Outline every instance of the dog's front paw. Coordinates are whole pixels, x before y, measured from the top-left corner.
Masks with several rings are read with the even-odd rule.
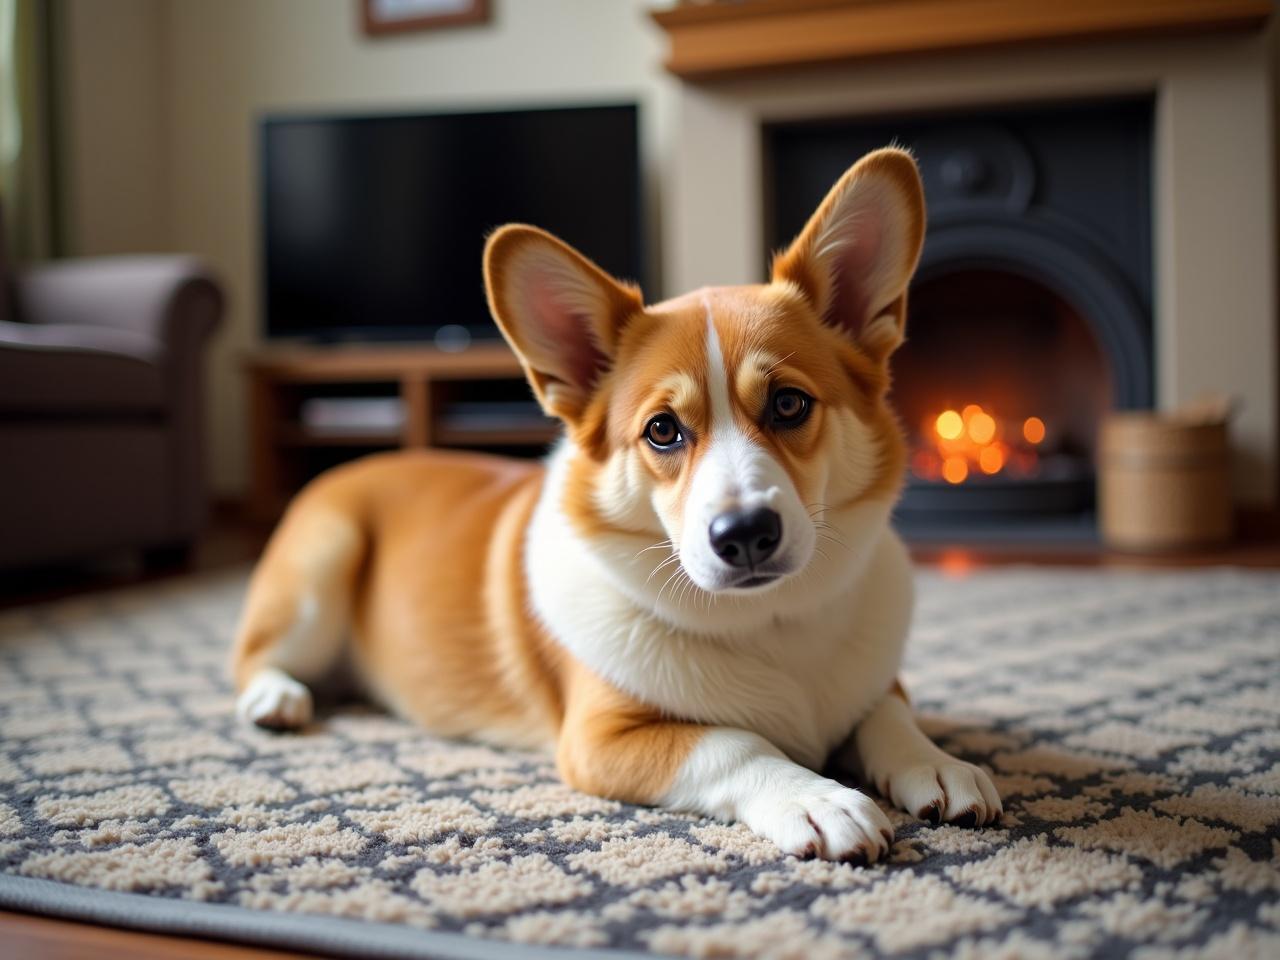
[[[899,807],[921,819],[937,823],[948,823],[963,826],[982,826],[998,820],[1003,812],[1001,800],[989,776],[977,766],[947,757],[936,761],[905,765],[878,780],[878,789]]]
[[[891,824],[873,800],[864,794],[829,780],[816,777],[814,783],[754,799],[743,812],[742,820],[752,829],[773,842],[785,853],[801,857],[818,857],[829,860],[875,862],[887,853],[893,842],[894,834]]]
[[[311,694],[307,687],[281,671],[273,668],[265,668],[255,675],[237,700],[237,712],[242,719],[261,727],[278,730],[292,730],[305,726],[311,719],[313,712],[313,703]]]

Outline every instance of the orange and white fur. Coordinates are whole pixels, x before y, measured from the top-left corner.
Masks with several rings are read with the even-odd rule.
[[[487,241],[484,269],[492,315],[521,359],[539,402],[567,428],[545,466],[468,454],[421,451],[376,456],[336,469],[314,481],[294,501],[253,576],[233,655],[241,716],[264,727],[301,728],[313,714],[309,687],[346,662],[371,697],[436,734],[552,750],[568,784],[593,794],[740,821],[790,854],[876,861],[893,841],[892,825],[869,796],[816,773],[831,756],[912,815],[983,825],[1001,814],[1000,798],[983,770],[949,757],[920,732],[896,678],[912,611],[912,578],[907,554],[888,522],[903,474],[904,442],[886,402],[889,358],[904,336],[906,290],[924,239],[924,202],[918,171],[909,154],[889,148],[866,156],[840,179],[790,248],[776,258],[768,285],[708,288],[651,306],[563,242],[531,226],[504,226]]]

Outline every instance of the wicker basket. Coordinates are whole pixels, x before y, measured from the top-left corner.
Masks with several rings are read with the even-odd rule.
[[[1205,419],[1190,415],[1165,416],[1149,412],[1115,413],[1103,422],[1099,450],[1099,511],[1102,536],[1107,545],[1121,550],[1149,552],[1216,545],[1229,541],[1232,535],[1232,510],[1227,416],[1223,415]]]

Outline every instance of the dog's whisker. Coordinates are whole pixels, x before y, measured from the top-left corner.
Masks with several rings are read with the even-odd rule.
[[[681,576],[684,572],[682,567],[677,567],[676,571],[669,576],[660,589],[655,599],[655,602],[660,601],[663,593],[666,589],[677,577]]]
[[[686,574],[686,585],[684,595],[690,600],[691,605],[695,603],[700,592],[701,592],[694,581]]]
[[[674,599],[677,609],[682,609],[689,587],[693,583],[686,573],[681,567],[680,577],[677,588],[674,595]]]
[[[706,594],[690,577],[689,580],[689,595],[691,604],[695,610],[700,607]]]
[[[658,564],[655,568],[655,570],[659,569],[679,559],[679,553],[673,551],[670,555],[658,561]]]
[[[814,527],[820,534],[825,531],[830,538],[847,546],[846,542],[840,534],[843,533],[836,526],[825,520],[813,520]]]
[[[645,583],[646,586],[662,569],[679,560],[679,554],[673,554],[658,564],[651,572]]]
[[[667,540],[653,544],[642,549],[635,554],[632,558],[634,560],[646,552],[659,549],[670,548],[674,546],[671,540]]]
[[[819,530],[816,535],[821,539],[841,547],[852,554],[853,548],[845,541],[841,538],[830,533]]]
[[[655,545],[655,546],[646,548],[638,552],[631,557],[633,561],[640,558],[645,553],[660,549],[671,551],[672,548],[665,545],[661,546]]]
[[[820,548],[815,545],[814,550],[816,552],[820,552]],[[847,548],[841,548],[846,550],[846,552],[853,552]],[[839,547],[842,545],[836,544],[835,546]],[[830,559],[828,555],[827,559]],[[826,556],[825,553],[822,555]]]

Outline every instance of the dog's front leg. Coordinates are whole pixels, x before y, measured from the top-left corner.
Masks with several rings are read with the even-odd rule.
[[[900,808],[922,819],[971,826],[983,825],[995,821],[1003,812],[999,796],[988,775],[975,765],[953,758],[934,744],[918,727],[904,691],[896,685],[860,723],[849,745],[854,752],[841,757],[842,764],[855,768],[885,796]]]
[[[779,749],[757,734],[733,728],[706,728],[692,751],[686,757],[661,800],[664,806],[692,810],[722,819],[740,820],[759,834],[773,841],[784,852],[800,856],[817,856],[831,860],[864,860],[872,863],[888,852],[894,837],[892,826],[871,797],[821,776],[789,760]]]
[[[779,749],[760,736],[744,730],[670,721],[596,680],[588,694],[569,698],[556,759],[565,782],[583,791],[624,801],[651,804],[741,822],[791,855],[874,862],[886,853],[894,838],[891,825],[874,801],[864,794],[823,777],[789,760]]]

